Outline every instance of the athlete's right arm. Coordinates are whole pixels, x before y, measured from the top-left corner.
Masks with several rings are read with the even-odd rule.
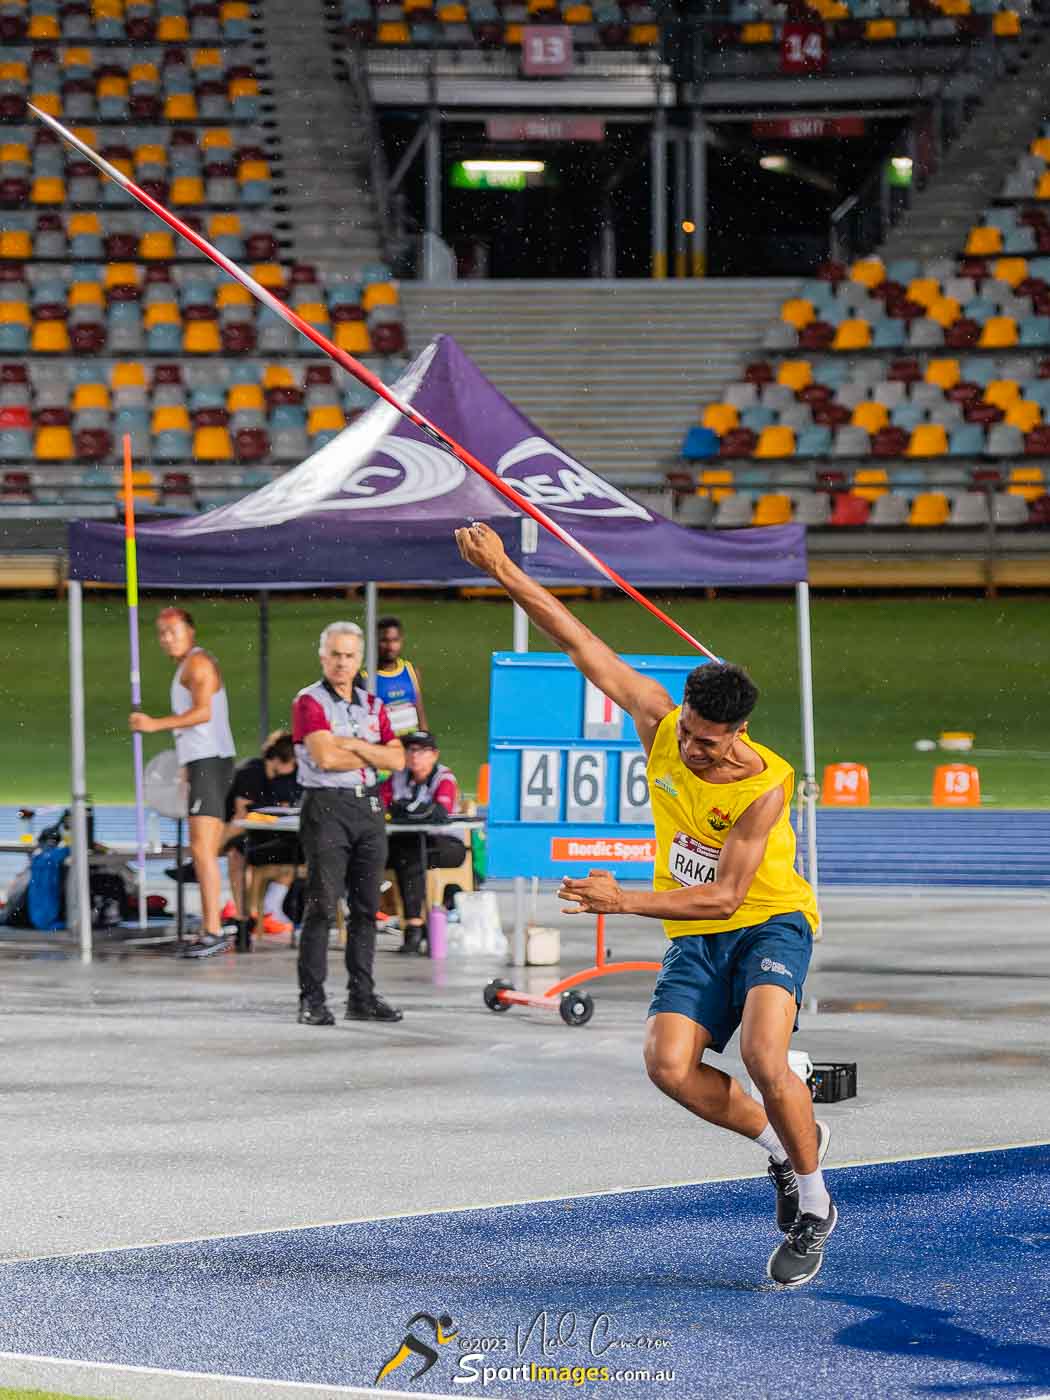
[[[571,613],[555,596],[527,575],[508,558],[499,535],[488,526],[478,522],[454,532],[463,560],[490,575],[558,647],[565,651],[579,670],[616,704],[631,715],[645,751],[650,749],[661,720],[674,708],[673,700],[661,684],[636,672]]]

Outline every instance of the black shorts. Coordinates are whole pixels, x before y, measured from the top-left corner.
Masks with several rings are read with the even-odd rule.
[[[226,796],[232,782],[234,769],[234,758],[216,756],[191,761],[185,765],[188,785],[188,815],[210,817],[225,820]]]

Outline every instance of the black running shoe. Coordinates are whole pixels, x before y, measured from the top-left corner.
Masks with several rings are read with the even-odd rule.
[[[800,1287],[810,1281],[820,1269],[826,1243],[837,1223],[838,1216],[834,1203],[830,1202],[828,1215],[824,1219],[812,1214],[804,1214],[798,1217],[783,1241],[772,1254],[767,1264],[767,1273],[770,1279],[786,1288]]]
[[[377,995],[373,995],[367,1002],[361,1002],[350,999],[347,1004],[345,1015],[346,1020],[375,1021],[393,1023],[403,1020],[403,1011],[393,1007]]]
[[[789,1162],[779,1163],[769,1157],[768,1173],[776,1188],[776,1215],[778,1227],[785,1233],[790,1230],[798,1214],[799,1194],[794,1170]],[[816,1124],[818,1139],[818,1166],[822,1164],[830,1145],[830,1126],[825,1122],[817,1119]]]
[[[232,946],[233,939],[226,933],[218,934],[205,934],[197,940],[185,945],[186,952],[182,955],[189,959],[199,959],[208,957],[214,954],[225,952]]]
[[[322,1027],[335,1025],[335,1017],[325,1003],[313,1004],[308,1003],[305,998],[301,996],[300,1000],[297,1020],[299,1024]]]
[[[420,926],[408,926],[405,931],[403,944],[395,951],[402,955],[422,955],[423,930]]]

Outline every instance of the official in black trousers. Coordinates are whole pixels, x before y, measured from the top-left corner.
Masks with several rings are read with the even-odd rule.
[[[363,635],[356,623],[334,622],[322,631],[319,650],[323,678],[300,691],[293,702],[292,720],[300,783],[304,790],[299,832],[307,868],[306,906],[299,949],[300,1024],[319,1026],[335,1024],[325,1000],[329,929],[336,916],[338,900],[345,892],[350,912],[346,953],[348,983],[347,1020],[401,1021],[403,1014],[376,994],[373,977],[376,934],[375,921],[387,851],[385,822],[376,769],[400,772],[406,760],[383,703],[355,684],[362,663]]]

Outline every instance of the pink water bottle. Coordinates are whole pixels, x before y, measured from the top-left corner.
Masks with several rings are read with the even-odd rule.
[[[444,960],[448,953],[448,942],[447,911],[442,907],[436,907],[430,910],[428,917],[428,945],[430,959]]]

